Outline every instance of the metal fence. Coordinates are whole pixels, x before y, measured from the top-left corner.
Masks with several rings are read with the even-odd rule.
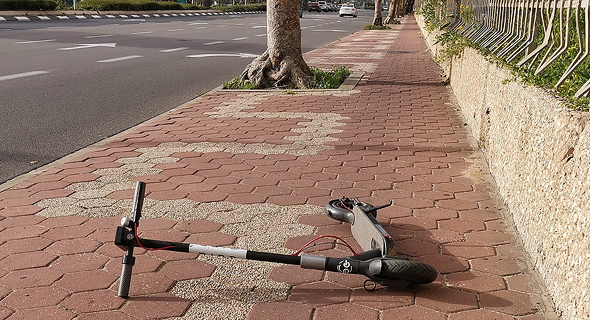
[[[556,89],[571,77],[574,73],[578,74],[589,66],[585,64],[590,52],[590,23],[589,0],[471,0],[467,2],[448,2],[437,0],[417,0],[416,8],[436,10],[429,15],[447,30],[459,33],[509,63],[514,63],[518,66],[529,68],[537,76],[558,62],[562,66],[558,68],[561,76],[555,85]],[[590,91],[590,78],[577,89],[575,97],[587,96]]]

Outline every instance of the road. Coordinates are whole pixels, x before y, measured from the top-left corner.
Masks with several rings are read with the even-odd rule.
[[[127,19],[98,19],[15,22],[0,22],[0,128],[0,184],[131,127],[193,99],[241,73],[247,64],[266,49],[266,14],[247,14],[243,15]],[[370,22],[372,13],[368,11],[360,13],[359,18],[341,18],[335,13],[305,13],[301,20],[303,53],[309,51],[360,30],[364,24]]]

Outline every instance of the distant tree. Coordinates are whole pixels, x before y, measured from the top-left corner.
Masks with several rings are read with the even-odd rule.
[[[246,67],[239,78],[243,81],[255,84],[257,88],[274,87],[307,88],[313,79],[313,74],[303,58],[301,48],[301,34],[299,12],[299,0],[267,0],[267,50]]]

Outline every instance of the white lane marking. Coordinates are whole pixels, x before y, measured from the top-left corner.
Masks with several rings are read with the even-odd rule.
[[[84,38],[88,39],[95,38],[101,38],[112,37],[115,35],[108,34],[106,35],[99,35],[87,36]]]
[[[18,21],[30,21],[30,18],[26,17],[16,16],[14,18]]]
[[[256,37],[260,37],[267,36],[266,32],[265,34],[260,34],[256,35]]]
[[[229,25],[220,25],[216,27],[218,27],[219,28],[226,27]]]
[[[67,50],[71,50],[82,49],[100,47],[109,47],[114,48],[116,45],[116,43],[98,43],[96,44],[78,44],[78,45],[74,47],[60,48],[58,50],[66,51]]]
[[[268,26],[264,25],[260,25],[262,26],[256,26],[250,27],[254,29],[261,28],[265,28]]]
[[[144,19],[126,19],[121,21],[128,22],[143,22],[147,20]]]
[[[111,19],[116,18],[114,15],[105,15],[106,17]]]
[[[10,75],[4,76],[0,76],[0,81],[9,80],[11,80],[25,77],[38,75],[45,74],[49,73],[49,71],[30,71],[32,72],[28,72]]]
[[[133,35],[146,34],[150,34],[154,32],[151,31],[145,31],[141,32],[137,32],[131,34]]]
[[[69,17],[65,16],[58,16],[56,17],[60,20],[69,20]]]
[[[246,53],[242,53],[230,54],[218,53],[220,54],[206,54],[188,55],[187,58],[197,58],[216,57],[230,57],[249,58],[256,58],[259,56],[258,55]]]
[[[49,26],[51,27],[47,27],[47,29],[61,29],[72,28],[75,26]]]
[[[38,19],[45,21],[48,20],[52,20],[47,16],[37,16]]]
[[[125,56],[116,58],[101,60],[95,62],[104,63],[117,62],[127,60],[138,58],[142,58],[144,56],[138,55],[132,55],[128,56]]]
[[[190,48],[188,47],[180,47],[178,48],[173,48],[169,49],[161,50],[158,52],[164,53],[168,53],[180,51],[185,50]]]
[[[201,22],[194,22],[196,23],[191,23],[187,24],[188,26],[197,25],[206,25],[209,23]]]
[[[52,42],[57,40],[55,39],[49,39],[45,40],[41,40],[25,41],[17,42],[14,44],[31,44],[35,43]]]
[[[215,41],[213,42],[203,43],[203,45],[212,45],[225,43],[225,41]]]
[[[166,30],[169,32],[183,31],[185,29],[169,29],[171,30]]]
[[[238,37],[240,38],[235,38],[231,40],[233,41],[237,41],[246,40],[250,38],[248,37]]]

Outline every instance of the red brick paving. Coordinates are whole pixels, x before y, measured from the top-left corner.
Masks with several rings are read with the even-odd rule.
[[[396,239],[398,253],[435,266],[440,274],[435,283],[406,289],[380,288],[374,292],[363,291],[363,277],[320,272],[292,266],[280,266],[273,269],[267,278],[293,285],[288,300],[256,304],[248,314],[249,319],[427,319],[543,319],[542,307],[533,302],[538,288],[525,268],[525,256],[512,234],[507,232],[502,214],[484,182],[473,180],[463,173],[471,165],[464,160],[474,153],[459,115],[450,105],[448,88],[442,85],[439,68],[431,59],[412,16],[392,31],[360,32],[310,53],[307,58],[321,58],[336,48],[351,54],[330,55],[330,62],[354,66],[354,61],[379,63],[378,68],[367,72],[353,94],[346,96],[269,96],[255,105],[256,112],[330,112],[347,117],[331,136],[340,140],[325,143],[335,148],[315,155],[276,155],[186,152],[173,153],[179,162],[158,164],[159,174],[134,178],[148,181],[149,200],[189,199],[200,202],[228,201],[243,204],[266,203],[286,206],[306,204],[323,205],[328,199],[348,195],[378,204],[393,198],[394,206],[380,211],[379,220]],[[176,281],[209,277],[216,266],[195,260],[196,255],[136,250],[137,261],[129,300],[116,297],[122,251],[108,238],[120,218],[86,218],[74,216],[47,219],[34,215],[43,209],[35,205],[39,200],[69,196],[73,191],[66,188],[75,183],[95,181],[101,177],[94,170],[122,167],[117,159],[141,156],[136,148],[157,146],[161,142],[223,142],[289,144],[283,137],[297,135],[288,130],[303,127],[304,119],[213,118],[203,113],[234,99],[237,93],[221,91],[209,94],[184,107],[149,122],[99,148],[0,193],[0,319],[150,319],[183,316],[192,302],[168,293]],[[142,233],[149,237],[214,245],[232,245],[237,238],[220,232],[222,224],[210,221],[177,221],[162,218],[142,221]],[[321,215],[299,217],[298,223],[316,227],[315,235],[292,237],[284,246],[295,250],[317,235],[336,234],[354,243],[349,227]],[[345,44],[363,45],[370,48],[389,32],[400,32],[395,40],[388,42],[381,59],[368,59]],[[108,194],[109,199],[130,199],[133,193],[130,189]],[[340,248],[329,248],[319,252],[346,255]]]

